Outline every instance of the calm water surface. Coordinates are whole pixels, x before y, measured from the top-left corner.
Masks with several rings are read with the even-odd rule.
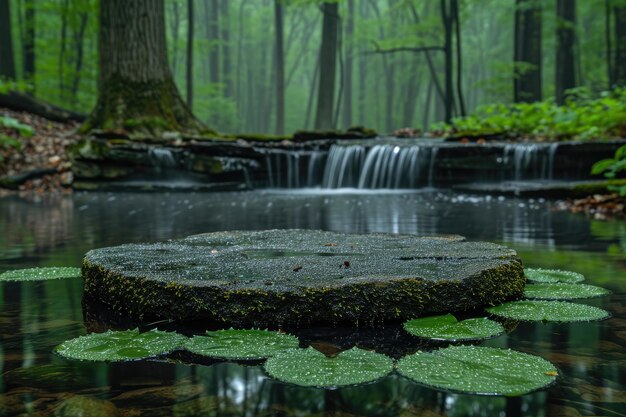
[[[84,253],[90,249],[123,243],[163,240],[209,231],[278,228],[312,228],[343,232],[382,232],[428,234],[463,234],[471,240],[486,240],[505,244],[517,249],[526,266],[568,269],[586,274],[588,283],[611,289],[613,296],[583,302],[610,310],[614,317],[604,321],[580,324],[521,324],[511,333],[483,343],[488,346],[505,347],[540,355],[556,364],[563,376],[555,387],[518,398],[507,398],[452,394],[423,387],[394,374],[372,384],[335,390],[305,389],[268,379],[261,367],[227,363],[192,365],[170,361],[144,361],[122,364],[82,363],[65,360],[52,354],[54,346],[67,339],[106,328],[104,324],[84,321],[81,303],[82,285],[80,280],[0,284],[0,368],[0,416],[26,415],[107,416],[336,416],[625,416],[626,410],[626,223],[602,222],[567,213],[554,213],[546,201],[448,194],[435,191],[366,193],[339,189],[328,193],[305,190],[293,192],[263,192],[208,194],[79,193],[72,196],[14,197],[0,199],[0,271],[35,266],[79,266]],[[343,348],[352,343],[366,346],[380,342],[383,351],[389,329],[369,329],[363,334],[348,335],[341,329],[317,329],[301,340],[339,344]]]

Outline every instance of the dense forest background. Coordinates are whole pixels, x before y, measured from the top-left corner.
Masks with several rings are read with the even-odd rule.
[[[405,126],[423,128],[457,115],[469,113],[484,104],[551,99],[562,101],[567,93],[594,96],[616,85],[624,85],[623,63],[626,59],[626,0],[344,0],[324,3],[306,0],[165,0],[168,58],[178,89],[197,117],[211,127],[224,132],[280,133],[315,128],[317,101],[330,99],[331,127],[342,128],[362,124],[386,133]],[[0,32],[10,27],[10,32],[0,36],[4,43],[9,35],[14,76],[7,72],[7,44],[3,44],[0,71],[5,79],[13,79],[39,98],[71,110],[88,113],[96,103],[98,91],[98,0],[0,0]],[[319,83],[331,84],[330,97],[320,93]],[[337,69],[328,80],[329,65]],[[5,23],[8,10],[12,24]]]

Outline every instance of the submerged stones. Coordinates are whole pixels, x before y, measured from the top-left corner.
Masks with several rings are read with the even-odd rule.
[[[457,237],[423,237],[381,234],[358,235],[306,230],[270,230],[266,231],[209,233],[160,243],[134,244],[93,250],[87,253],[83,263],[83,277],[85,281],[85,304],[97,303],[114,312],[137,319],[166,318],[180,320],[204,320],[242,326],[272,326],[321,322],[351,322],[356,324],[395,319],[408,319],[431,313],[462,311],[498,304],[522,295],[525,281],[520,260],[514,250],[490,243],[466,242]]]

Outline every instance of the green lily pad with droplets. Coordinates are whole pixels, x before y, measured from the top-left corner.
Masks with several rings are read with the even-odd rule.
[[[140,333],[138,329],[121,331],[109,331],[102,333],[94,333],[67,341],[59,345],[55,349],[56,353],[70,359],[93,361],[126,361],[143,359],[169,353],[182,347],[187,338],[175,332],[165,332],[156,330]]]
[[[554,283],[542,283],[540,284],[527,284],[525,288],[524,295],[527,298],[533,299],[556,300],[578,299],[598,297],[610,294],[610,291],[600,287],[590,285],[582,284]]]
[[[609,317],[609,313],[602,309],[596,307],[564,301],[523,300],[508,302],[498,306],[487,308],[488,312],[497,316],[509,319],[525,321],[564,322],[581,322],[599,320]]]
[[[306,349],[296,349],[279,353],[267,360],[265,364],[265,369],[269,375],[281,381],[303,386],[323,387],[328,388],[367,383],[378,379],[390,373],[393,367],[392,359],[382,354],[356,348],[344,351],[333,357],[329,357],[310,347]]]
[[[0,281],[31,281],[56,279],[75,278],[81,278],[81,269],[74,267],[43,267],[41,268],[31,268],[6,271],[0,274]]]
[[[266,330],[252,329],[247,330],[227,329],[228,330],[207,331],[205,336],[195,336],[187,341],[185,345],[185,349],[195,354],[214,358],[240,360],[251,360],[264,359],[284,350],[298,348],[299,342],[297,338],[289,334]]]
[[[432,352],[420,352],[406,356],[398,361],[397,368],[400,374],[418,383],[444,390],[456,392],[487,395],[520,396],[547,386],[554,382],[558,374],[557,369],[548,361],[540,357],[506,349],[470,346],[454,346]]]
[[[504,329],[501,324],[486,318],[475,318],[464,320],[459,322],[451,313],[445,315],[426,317],[415,319],[408,321],[403,324],[404,329],[409,333],[418,337],[436,340],[458,341],[465,340],[480,340],[496,336],[504,333]]]
[[[584,276],[579,273],[571,271],[566,271],[553,269],[529,268],[525,268],[524,271],[526,278],[530,281],[540,283],[555,283],[559,282],[568,283],[576,283],[584,281]]]

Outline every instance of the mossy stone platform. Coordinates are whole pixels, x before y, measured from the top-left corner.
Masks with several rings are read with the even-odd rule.
[[[462,311],[498,304],[521,296],[525,282],[521,262],[514,250],[491,243],[466,242],[460,237],[421,237],[402,235],[374,234],[361,235],[305,230],[270,230],[254,232],[222,232],[205,234],[160,243],[132,244],[93,250],[86,254],[83,264],[85,287],[85,303],[97,302],[115,313],[141,320],[164,318],[180,320],[203,320],[239,326],[261,326],[302,325],[319,322],[350,322],[361,324],[399,319],[408,319],[429,313]]]

